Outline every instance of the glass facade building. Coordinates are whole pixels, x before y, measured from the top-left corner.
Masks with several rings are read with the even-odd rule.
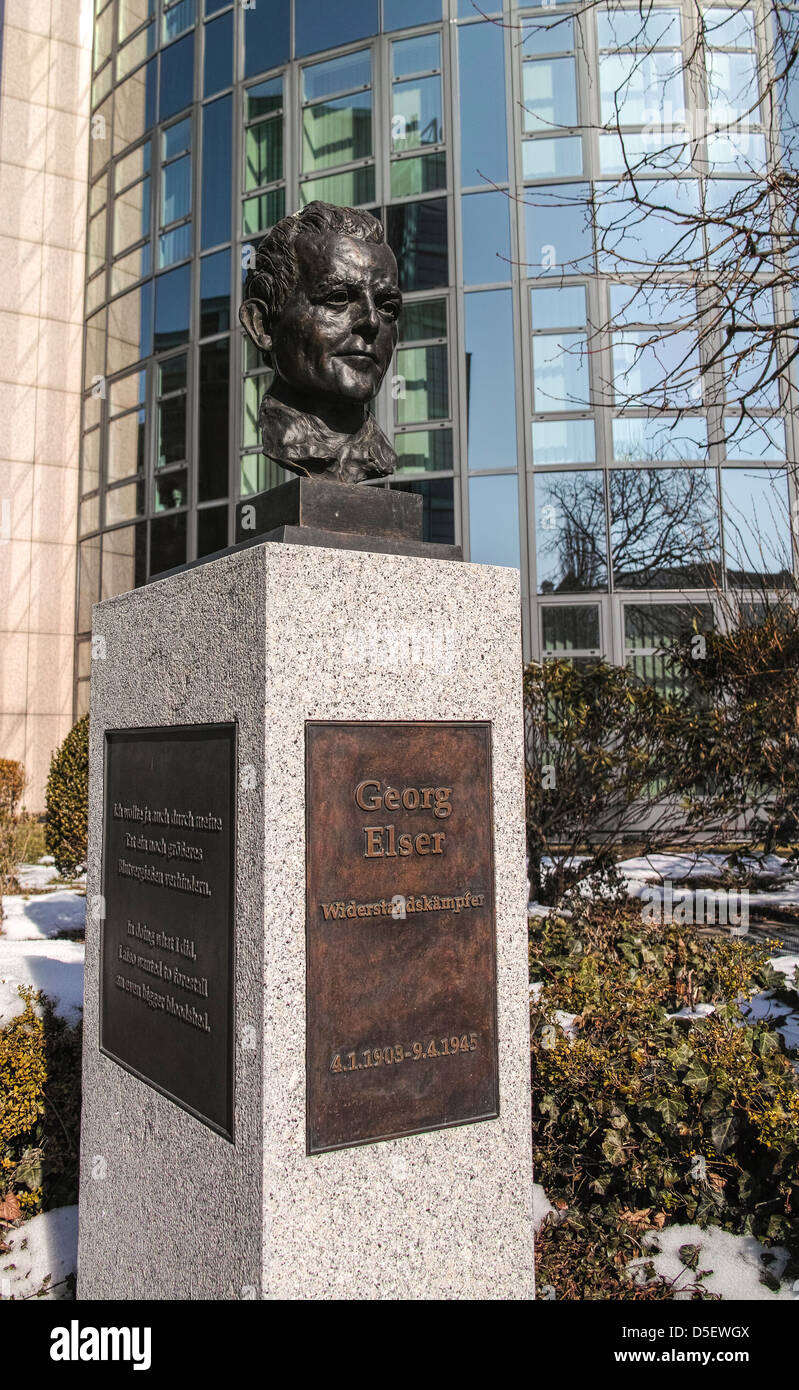
[[[757,5],[707,9],[716,19],[697,79],[694,0],[651,6],[643,54],[638,6],[590,7],[577,18],[567,3],[534,8],[509,1],[424,0],[97,0],[94,29],[77,613],[76,714],[88,707],[91,605],[233,542],[235,503],[288,477],[260,454],[256,411],[269,376],[237,324],[243,281],[259,240],[281,216],[316,199],[365,207],[380,218],[397,257],[405,302],[396,359],[374,408],[401,461],[390,485],[422,494],[427,538],[462,542],[467,559],[521,567],[525,653],[628,661],[650,675],[657,643],[699,607],[710,622],[724,588],[781,587],[794,570],[792,461],[797,457],[791,382],[772,384],[754,406],[755,427],[725,445],[734,398],[709,389],[692,335],[701,302],[661,339],[669,287],[635,293],[644,258],[678,276],[664,219],[650,215],[644,229],[622,215],[624,156],[617,133],[600,129],[614,115],[630,150],[643,138],[653,104],[666,131],[675,109],[704,109],[722,125],[737,102],[746,103],[748,151],[766,159],[765,130],[750,105],[768,18]],[[744,177],[735,142],[710,128],[704,164],[663,175],[664,200],[674,209],[728,194]],[[693,381],[664,395],[659,379],[674,357],[694,366]]]

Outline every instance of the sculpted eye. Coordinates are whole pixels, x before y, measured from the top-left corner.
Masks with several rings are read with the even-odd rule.
[[[379,306],[379,310],[381,314],[393,321],[397,320],[400,310],[400,306],[398,302],[393,300],[389,300],[382,302]]]
[[[345,307],[349,302],[349,295],[345,289],[330,291],[326,297],[325,302],[334,307]]]

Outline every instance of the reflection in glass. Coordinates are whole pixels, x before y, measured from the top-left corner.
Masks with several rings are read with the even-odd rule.
[[[593,272],[593,248],[588,203],[590,190],[587,184],[569,184],[554,187],[542,186],[525,189],[526,253],[529,274],[536,277],[567,274],[584,274]]]
[[[260,441],[260,434],[258,426],[258,416],[261,399],[265,391],[267,383],[266,375],[262,374],[245,378],[243,385],[243,417],[242,440],[243,448],[256,447]]]
[[[681,41],[680,12],[678,8],[648,9],[644,6],[643,10],[597,9],[596,14],[598,44],[600,48],[626,48],[642,51],[663,47],[679,47]]]
[[[146,578],[146,523],[142,523],[107,532],[102,539],[102,589],[101,596],[104,600],[129,591],[143,584]]]
[[[636,181],[639,202],[625,192],[626,184],[596,184],[596,214],[600,269],[610,271],[640,270],[643,264],[662,263],[675,267],[688,263],[702,251],[698,181],[667,178],[657,181],[642,179]]]
[[[158,450],[156,467],[160,468],[186,459],[186,409],[187,399],[184,393],[179,395],[170,397],[160,402],[159,409]]]
[[[96,429],[84,436],[82,443],[80,491],[82,495],[93,491],[99,486],[100,430]]]
[[[561,176],[565,177],[583,174],[581,137],[540,138],[523,142],[523,177],[531,180]]]
[[[200,297],[200,336],[204,337],[227,331],[230,325],[230,252],[226,250],[204,258],[201,262]]]
[[[282,110],[283,104],[283,77],[277,77],[255,85],[246,89],[244,94],[245,104],[245,118],[249,121],[261,116],[272,114]]]
[[[617,588],[661,589],[706,587],[714,582],[719,564],[719,528],[715,470],[701,468],[656,469],[613,469],[610,474],[611,531],[614,583]]]
[[[196,14],[195,9],[195,0],[164,0],[163,33],[161,40],[165,43],[181,34],[195,23]]]
[[[243,204],[242,215],[242,231],[246,237],[262,231],[267,231],[284,216],[285,204],[285,188],[279,188],[246,200]]]
[[[500,184],[508,178],[505,106],[504,37],[501,27],[490,23],[478,23],[460,28],[458,35],[461,103],[460,110],[461,154],[461,174],[463,187],[480,186],[486,177]],[[480,101],[475,101],[474,94],[480,92]]]
[[[762,417],[747,419],[732,416],[723,418],[723,426],[727,458],[732,460],[777,462],[786,459],[785,427],[783,419]]]
[[[198,426],[199,454],[198,481],[198,500],[202,502],[226,497],[228,493],[228,475],[229,363],[230,351],[229,338],[200,347],[199,415]]]
[[[614,459],[621,461],[677,461],[704,460],[707,455],[708,444],[706,418],[685,415],[681,418],[638,418],[630,417],[614,419],[612,425]]]
[[[546,330],[564,328],[580,328],[586,325],[586,291],[583,285],[552,288],[538,288],[531,290],[531,317],[533,329]]]
[[[155,124],[156,112],[157,59],[154,57],[117,87],[114,96],[114,153],[119,154],[143,135]],[[92,162],[96,148],[107,151],[109,142],[93,138],[90,142]],[[110,132],[110,103],[107,103],[106,126]]]
[[[694,632],[707,633],[713,630],[713,610],[711,604],[624,604],[624,624],[625,661],[630,670],[641,680],[655,687],[662,695],[671,696],[686,689],[686,672],[682,673],[669,652],[674,643],[688,640]]]
[[[233,40],[233,12],[229,12],[205,27],[204,81],[203,92],[205,97],[213,96],[221,90],[230,86],[232,81]]]
[[[371,90],[321,102],[303,110],[303,144],[302,167],[304,173],[333,167],[369,156],[372,152],[372,101]]]
[[[777,587],[790,587],[792,583],[791,536],[789,497],[786,471],[782,469],[756,469],[724,468],[721,472],[725,559],[728,583],[738,586],[757,586],[765,584]]]
[[[438,75],[393,83],[392,149],[395,153],[422,146],[442,143],[444,139],[441,87],[441,79]]]
[[[107,439],[106,480],[109,483],[128,478],[144,470],[146,413],[143,409],[112,419],[109,425]]]
[[[283,115],[278,115],[248,128],[245,133],[245,189],[250,190],[283,178]]]
[[[146,178],[130,187],[113,201],[113,255],[115,256],[150,233],[150,177]],[[104,217],[101,213],[102,221],[99,226],[104,229]]]
[[[305,206],[310,202],[317,199],[344,206],[356,206],[373,203],[375,196],[375,171],[373,164],[369,167],[307,180],[300,185],[301,206]]]
[[[512,307],[510,291],[489,291],[465,295],[466,376],[467,388],[466,402],[468,467],[471,471],[515,467],[517,458]]]
[[[398,261],[400,287],[404,292],[437,288],[448,284],[447,217],[446,200],[442,198],[395,206],[387,209],[386,238]]]
[[[171,514],[149,522],[150,538],[150,575],[156,575],[186,562],[187,513],[183,512]]]
[[[311,101],[326,96],[361,87],[368,87],[371,83],[371,54],[369,49],[362,49],[357,52],[338,57],[325,62],[309,65],[302,70],[303,101]]]
[[[442,10],[441,0],[383,0],[383,31],[388,32],[429,22],[435,22],[441,20]]]
[[[188,474],[186,469],[178,469],[156,477],[154,484],[154,512],[161,512],[170,511],[188,504]]]
[[[165,394],[186,387],[187,375],[187,354],[183,353],[174,357],[162,360],[159,364],[159,394]]]
[[[155,338],[154,343],[156,352],[170,348],[188,341],[190,317],[190,266],[186,265],[156,277]]]
[[[590,395],[587,350],[587,339],[585,333],[559,333],[533,336],[534,410],[540,413],[581,409],[588,404]]]
[[[759,123],[757,57],[754,52],[710,52],[706,56],[707,81],[710,104],[708,118],[714,125],[737,124],[741,126]]]
[[[121,522],[133,520],[144,513],[144,481],[138,481],[128,485],[109,489],[106,493],[105,500],[105,525],[110,526]]]
[[[162,121],[191,104],[193,99],[194,81],[194,33],[192,32],[162,51],[161,62],[159,117]]]
[[[92,605],[99,600],[100,565],[100,537],[81,543],[79,547],[79,590],[78,613],[78,632],[91,632],[92,620]]]
[[[504,191],[466,195],[461,199],[463,236],[464,284],[469,285],[486,284],[509,281],[511,272],[509,201]]]
[[[612,334],[613,375],[615,399],[618,406],[630,405],[635,407],[672,408],[699,406],[703,400],[697,340],[694,332],[676,331],[657,340],[649,330],[637,331],[625,330],[623,334]]]
[[[230,186],[232,160],[232,97],[226,96],[205,106],[203,110],[203,138],[201,192],[201,248],[205,249],[229,241],[231,234]]]
[[[447,338],[447,303],[445,299],[435,299],[408,303],[404,305],[400,322],[401,342],[408,343],[436,338]]]
[[[542,628],[542,644],[544,652],[569,651],[598,651],[600,646],[599,605],[570,605],[541,606]]]
[[[552,133],[554,127],[574,127],[578,124],[575,59],[571,57],[561,57],[525,63],[523,70],[524,87],[523,100],[523,127],[526,132]]]
[[[159,269],[175,263],[187,259],[191,253],[191,223],[186,223],[159,236]]]
[[[329,0],[295,0],[295,54],[299,57],[356,41],[361,38],[368,37],[378,32],[378,0],[348,0],[345,5],[331,4]]]
[[[395,41],[391,46],[392,62],[392,75],[394,79],[440,69],[441,64],[440,47],[440,37],[436,32],[418,37]]]
[[[114,313],[114,304],[108,310],[104,309],[95,314],[87,321],[85,332],[84,383],[85,388],[95,387],[105,374],[106,354],[106,338],[108,315]]]
[[[598,471],[535,474],[536,555],[538,590],[540,594],[580,592],[607,588],[605,500],[603,473]]]
[[[520,549],[518,499],[518,475],[514,474],[469,478],[470,558],[472,562],[517,567],[520,563]]]
[[[391,160],[391,198],[398,198],[433,192],[446,186],[446,152],[440,151],[416,157]]]
[[[245,53],[245,77],[250,77],[286,62],[290,54],[290,22],[291,0],[269,0],[269,4],[242,6],[243,14]]]
[[[152,351],[153,323],[152,312],[153,286],[151,281],[147,281],[138,289],[129,292],[110,302],[108,310],[107,369],[109,375],[113,375],[140,360],[149,356]]]
[[[621,126],[671,123],[684,106],[681,51],[655,51],[646,52],[601,54],[600,59],[600,81],[601,119],[604,124]]]
[[[133,373],[110,384],[108,391],[110,415],[114,415],[135,407],[144,405],[146,394],[146,370],[141,370]]]
[[[395,411],[397,425],[445,419],[449,414],[448,363],[446,344],[424,347],[401,348],[397,354],[397,374],[400,379],[401,392],[396,399]]]
[[[535,466],[591,463],[595,461],[595,429],[593,419],[534,421],[532,427],[533,458]]]
[[[394,448],[398,458],[396,474],[407,472],[436,472],[451,471],[453,467],[452,442],[452,430],[432,430],[410,431],[394,436]]]
[[[555,18],[541,18],[522,24],[522,50],[525,58],[554,53],[569,51],[574,48],[574,24],[572,18],[559,16]]]

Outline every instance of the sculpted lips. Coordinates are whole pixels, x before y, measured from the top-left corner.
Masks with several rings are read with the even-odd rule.
[[[367,350],[359,350],[356,349],[348,351],[341,351],[335,355],[346,358],[364,359],[376,363],[378,359],[376,354]]]

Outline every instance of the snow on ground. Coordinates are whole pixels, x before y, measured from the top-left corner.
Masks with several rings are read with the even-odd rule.
[[[55,1003],[55,1012],[72,1024],[81,1017],[83,1002],[84,943],[65,941],[20,941],[8,942],[0,937],[0,1028],[24,1008],[24,1002],[18,992],[18,985],[32,986],[37,990],[41,990]]]
[[[686,1291],[703,1269],[713,1271],[701,1283],[701,1287],[728,1300],[796,1300],[796,1290],[788,1283],[775,1292],[760,1280],[765,1272],[779,1280],[788,1260],[788,1252],[782,1247],[765,1247],[752,1236],[733,1234],[715,1226],[704,1229],[694,1225],[677,1225],[644,1234],[643,1244],[651,1248],[652,1253],[631,1262],[628,1269],[636,1283],[646,1284],[643,1266],[650,1261],[657,1273],[673,1284],[675,1299],[691,1297]],[[679,1249],[687,1245],[700,1247],[696,1270],[687,1269],[679,1257]]]
[[[75,931],[85,927],[86,898],[73,889],[57,889],[50,893],[36,896],[9,895],[3,896],[3,920],[0,928],[3,934],[0,938],[0,943],[52,938],[65,930]]]
[[[78,1209],[76,1205],[48,1211],[4,1233],[3,1240],[10,1248],[6,1254],[0,1254],[0,1299],[23,1300],[39,1296],[53,1300],[71,1297],[65,1283],[68,1276],[77,1272]]]
[[[534,1183],[532,1196],[533,1218],[533,1228],[536,1235],[548,1215],[558,1216],[557,1210],[549,1200],[542,1185]]]

